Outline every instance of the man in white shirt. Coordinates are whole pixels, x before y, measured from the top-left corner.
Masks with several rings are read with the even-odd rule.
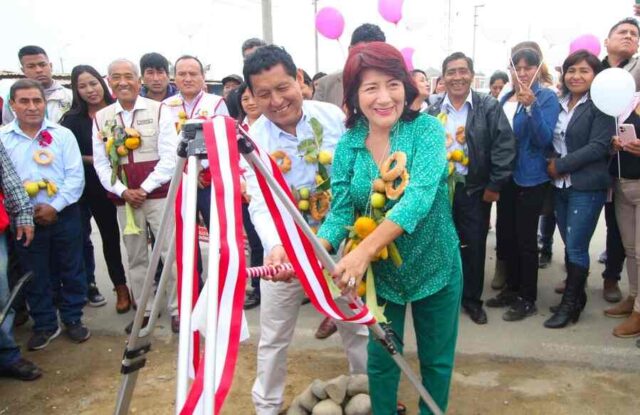
[[[46,102],[46,108],[45,115],[47,119],[57,123],[71,106],[72,98],[72,94],[71,90],[64,87],[52,78],[52,66],[44,49],[38,46],[30,46],[23,46],[18,53],[22,71],[26,78],[34,80],[40,83],[44,89]],[[9,99],[5,99],[5,105],[2,111],[2,125],[7,124],[14,120],[15,116],[9,104]]]
[[[286,153],[291,162],[291,168],[284,176],[290,186],[297,189],[305,188],[315,189],[318,164],[301,157],[298,147],[301,141],[314,137],[311,125],[311,119],[317,120],[323,128],[322,150],[333,151],[344,130],[344,115],[339,108],[331,104],[307,100],[303,102],[301,87],[303,80],[302,72],[296,68],[290,55],[280,47],[271,45],[259,48],[244,61],[244,76],[263,115],[251,127],[251,134],[261,148],[269,153],[279,150]],[[281,406],[285,382],[287,349],[292,338],[304,291],[292,272],[283,272],[274,278],[285,283],[261,280],[260,340],[258,347],[257,377],[252,392],[255,408],[258,415],[278,415]],[[249,168],[245,176],[247,180],[247,191],[251,198],[249,209],[256,230],[262,241],[266,255],[265,264],[276,265],[288,261],[284,250],[255,178],[253,171]],[[341,335],[352,373],[366,373],[366,357],[367,331],[365,327],[347,323],[338,323],[338,329]]]
[[[210,117],[214,115],[229,115],[225,100],[220,96],[205,92],[204,68],[200,60],[194,56],[184,55],[175,61],[175,83],[179,90],[178,94],[165,100],[163,103],[169,107],[178,130],[180,125],[187,120],[202,117]],[[210,183],[203,179],[203,172],[208,169],[208,160],[202,160],[203,171],[199,177],[198,202],[198,210],[202,215],[207,227],[209,227],[211,190]]]
[[[166,204],[166,197],[169,183],[176,165],[176,151],[179,139],[176,133],[174,121],[170,109],[158,102],[139,96],[140,78],[137,66],[129,60],[119,59],[110,64],[108,70],[108,81],[117,99],[115,103],[96,113],[93,131],[93,147],[94,167],[103,186],[113,198],[118,210],[118,219],[128,256],[130,285],[134,299],[139,300],[149,262],[148,237],[145,222],[149,224],[152,232],[158,234],[162,214]],[[106,153],[104,140],[111,135],[108,125],[135,129],[141,137],[140,146],[120,157],[117,177],[112,181],[112,166]],[[141,229],[138,235],[125,235],[124,230],[127,221],[126,216],[125,201],[133,208],[135,224]],[[169,306],[172,318],[177,318],[178,308]],[[169,248],[167,243],[162,252],[163,260]],[[128,184],[122,182],[122,172],[126,173]],[[147,305],[147,315],[150,311],[151,301]],[[144,322],[145,326],[148,320],[148,315]]]

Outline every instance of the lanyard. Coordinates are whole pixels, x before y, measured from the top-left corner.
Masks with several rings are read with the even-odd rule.
[[[188,114],[188,119],[192,119],[195,111],[201,99],[204,95],[204,94],[202,91],[197,98],[196,98],[194,103],[190,114]],[[182,105],[183,109],[186,115],[187,112],[184,99],[183,97],[183,101]]]

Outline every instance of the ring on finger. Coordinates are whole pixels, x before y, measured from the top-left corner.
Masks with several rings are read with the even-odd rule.
[[[353,277],[350,277],[348,281],[347,286],[351,288],[355,286],[356,278],[352,276]]]

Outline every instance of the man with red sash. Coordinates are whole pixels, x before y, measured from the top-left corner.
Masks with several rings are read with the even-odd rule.
[[[93,134],[94,167],[103,186],[111,193],[118,210],[118,220],[128,256],[130,284],[134,300],[139,301],[149,260],[148,237],[145,222],[149,224],[152,232],[158,234],[162,214],[165,208],[168,186],[176,164],[176,150],[179,142],[171,112],[166,106],[159,102],[139,96],[140,84],[140,76],[137,66],[131,61],[120,59],[110,63],[108,70],[108,81],[117,101],[96,113]],[[139,146],[122,156],[125,151],[119,152],[119,165],[116,177],[112,180],[113,169],[106,149],[105,140],[109,140],[111,125],[134,130],[139,137]],[[133,221],[139,229],[139,234],[128,234],[125,230],[127,223],[125,201],[132,209]],[[172,318],[178,318],[177,299],[170,298],[170,311]],[[171,244],[167,243],[162,252],[164,258]],[[147,305],[147,315],[150,311],[151,301]],[[146,316],[144,325],[149,321]],[[126,183],[122,182],[126,176]],[[130,331],[131,325],[126,328]]]

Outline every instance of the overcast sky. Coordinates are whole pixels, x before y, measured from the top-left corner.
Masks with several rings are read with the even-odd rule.
[[[171,62],[184,53],[195,54],[212,67],[207,78],[218,79],[230,73],[242,73],[240,46],[244,39],[262,36],[261,0],[111,0],[107,1],[79,0],[4,0],[0,17],[4,33],[0,57],[0,70],[20,70],[16,51],[25,44],[37,44],[46,49],[56,71],[69,72],[76,64],[91,64],[104,74],[109,61],[123,56],[137,62],[143,53],[153,51],[163,53]],[[487,73],[506,68],[508,48],[521,40],[536,40],[542,47],[547,61],[553,65],[560,63],[568,51],[568,42],[579,35],[589,33],[604,39],[612,23],[632,14],[632,0],[591,1],[559,0],[451,0],[451,51],[459,50],[472,55],[474,5],[485,4],[478,11],[478,25],[476,43],[476,69]],[[352,29],[363,23],[370,22],[380,25],[391,44],[399,48],[412,47],[416,50],[414,61],[416,68],[439,67],[448,50],[447,29],[449,1],[445,0],[404,0],[412,6],[411,19],[404,19],[396,26],[383,20],[377,12],[377,0],[318,0],[318,8],[333,6],[342,12],[347,25],[339,42],[319,37],[320,70],[329,72],[342,68]],[[297,64],[312,75],[315,71],[314,44],[314,17],[312,0],[272,0],[274,43],[284,46],[292,55]],[[423,27],[407,29],[407,24],[425,21]]]

